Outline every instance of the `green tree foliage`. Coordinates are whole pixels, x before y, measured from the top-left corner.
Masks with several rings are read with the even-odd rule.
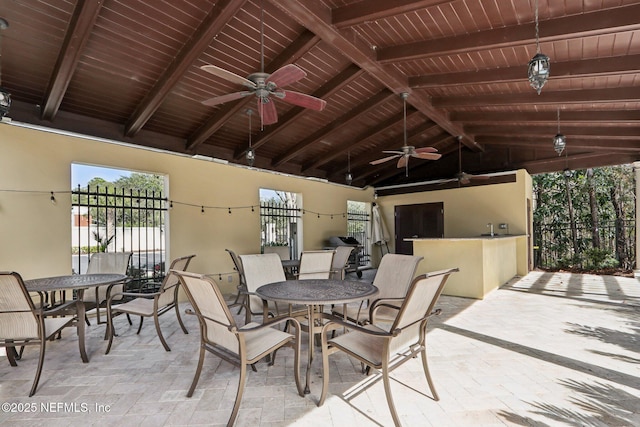
[[[533,180],[536,201],[534,213],[534,229],[536,244],[539,248],[538,260],[543,267],[571,267],[598,268],[611,267],[615,262],[625,268],[631,268],[635,255],[633,251],[634,242],[635,194],[635,183],[632,165],[617,166],[536,175]],[[572,242],[571,230],[572,224],[569,206],[573,206],[574,225],[577,231],[576,244],[574,249]],[[598,239],[594,239],[594,232],[598,232]]]

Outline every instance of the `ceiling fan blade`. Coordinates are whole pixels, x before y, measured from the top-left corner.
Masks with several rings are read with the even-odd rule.
[[[280,92],[275,94],[277,97],[288,103],[302,107],[318,111],[322,111],[326,105],[326,101],[322,99],[298,92],[284,90]]]
[[[261,118],[262,125],[268,125],[276,123],[278,120],[277,111],[274,102],[268,98],[258,98],[258,111]]]
[[[409,156],[406,156],[404,155],[400,157],[397,163],[397,168],[403,168],[408,165],[408,160]]]
[[[297,66],[293,64],[289,64],[280,68],[275,71],[266,79],[265,83],[267,84],[271,83],[275,85],[275,87],[283,87],[290,84],[294,83],[307,76],[306,72]]]
[[[467,174],[467,176],[469,179],[484,180],[490,179],[491,177],[484,175],[471,175]]]
[[[421,148],[416,148],[415,151],[417,153],[435,153],[439,151],[436,148],[432,147],[423,147]]]
[[[256,84],[250,80],[231,72],[216,66],[212,65],[205,65],[200,67],[201,69],[210,73],[216,76],[224,79],[228,81],[246,86],[255,90]]]
[[[430,152],[423,153],[417,152],[414,154],[412,154],[412,156],[418,158],[428,160],[437,160],[441,158],[441,154],[435,153],[428,153]]]
[[[373,161],[370,162],[371,165],[375,165],[383,163],[396,158],[399,156],[397,155],[392,155],[394,156],[390,156],[386,157]]]
[[[406,154],[402,151],[396,151],[390,150],[386,150],[381,152],[384,152],[382,153],[394,154],[401,155]]]
[[[207,106],[213,106],[221,104],[241,98],[252,94],[254,92],[246,91],[242,91],[240,92],[236,92],[224,95],[211,98],[201,102]]]

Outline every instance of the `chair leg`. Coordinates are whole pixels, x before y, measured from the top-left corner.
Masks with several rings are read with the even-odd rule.
[[[243,394],[246,377],[246,364],[242,363],[240,367],[240,376],[239,380],[237,393],[235,401],[232,412],[227,424],[228,427],[233,426],[238,413]]]
[[[401,424],[396,410],[391,392],[390,382],[389,375],[388,358],[383,362],[382,371],[382,375],[385,393],[387,401],[395,426],[400,427],[403,425]]]
[[[182,320],[179,310],[179,305],[178,301],[179,293],[179,286],[175,286],[174,297],[174,306],[176,311],[176,315],[181,328],[185,334],[188,334],[188,330],[186,328]]]
[[[113,314],[110,306],[107,306],[107,323],[106,334],[108,337],[108,343],[107,348],[105,352],[105,354],[109,354],[112,344],[115,333],[113,322]]]
[[[198,382],[199,378],[203,365],[205,353],[205,348],[203,344],[201,344],[200,349],[199,361],[198,362],[196,371],[191,385],[189,391],[188,389],[187,397],[192,397],[193,393]]]
[[[428,384],[432,394],[435,401],[439,401],[439,397],[437,393],[432,379],[430,373],[427,362],[427,357],[426,350],[424,347],[421,352],[423,368]]]
[[[170,347],[169,347],[164,338],[160,328],[159,319],[157,314],[158,313],[154,314],[154,321],[157,333],[160,340],[162,344],[166,351],[171,351]],[[141,319],[141,323],[142,325],[142,321]]]
[[[132,321],[130,316],[129,313],[126,313],[126,315],[128,322],[130,326],[132,325]]]
[[[140,316],[140,323],[137,331],[136,334],[140,334],[140,332],[142,328],[144,317],[142,316]]]
[[[327,337],[326,332],[321,334],[322,371],[323,381],[321,395],[319,400],[316,406],[322,406],[325,400],[328,389],[329,381],[329,361]]]
[[[18,366],[16,360],[19,360],[19,355],[15,347],[5,347],[5,350],[6,356],[10,364],[10,366],[14,367]]]
[[[29,397],[31,397],[35,394],[38,384],[42,370],[45,353],[46,340],[42,336],[40,347],[40,352],[37,369],[33,384],[30,392]]]

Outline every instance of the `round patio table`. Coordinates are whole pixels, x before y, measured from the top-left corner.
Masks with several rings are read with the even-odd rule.
[[[305,394],[309,393],[310,370],[313,361],[315,325],[320,306],[332,304],[344,304],[361,301],[376,295],[380,292],[377,287],[367,282],[329,279],[309,279],[307,280],[292,280],[270,283],[259,287],[255,292],[262,299],[285,303],[306,305],[309,328],[308,334],[309,338],[308,361],[306,372]]]
[[[85,342],[85,306],[82,298],[85,289],[99,286],[117,284],[129,280],[128,276],[121,274],[86,274],[82,275],[71,275],[59,276],[26,280],[25,285],[28,292],[49,292],[69,289],[78,291],[77,297],[74,302],[77,319],[76,323],[78,336],[80,354],[84,363],[88,363],[89,360],[86,353]]]

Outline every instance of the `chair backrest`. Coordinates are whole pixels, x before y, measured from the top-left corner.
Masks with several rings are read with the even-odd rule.
[[[103,273],[123,274],[127,274],[127,270],[129,266],[130,259],[132,255],[132,252],[121,252],[117,253],[93,253],[90,258],[86,274]]]
[[[227,349],[235,354],[239,354],[239,342],[237,337],[231,330],[237,327],[234,319],[228,308],[223,296],[214,280],[207,276],[180,271],[172,270],[179,279],[184,288],[186,294],[198,318],[201,330],[201,339],[209,343],[214,343]]]
[[[108,273],[111,274],[127,274],[132,252],[120,252],[116,253],[93,253],[90,258],[86,274]],[[83,300],[88,302],[96,300],[96,292],[98,292],[97,302],[100,303],[106,300],[106,295],[108,286],[100,286],[96,288],[89,288],[84,291]],[[117,285],[112,289],[112,293],[117,293],[122,291],[123,285]]]
[[[240,285],[242,285],[246,286],[244,275],[244,271],[241,260],[235,252],[229,249],[225,249],[229,254],[234,264],[234,267],[238,273],[239,277],[239,281]]]
[[[289,260],[291,259],[290,252],[290,248],[287,246],[265,246],[263,250],[264,255],[265,254],[274,253],[278,254],[282,261],[283,260]]]
[[[179,283],[179,278],[170,272],[173,270],[186,271],[191,260],[195,255],[195,254],[177,258],[172,261],[169,270],[166,274],[161,285],[160,290],[162,292],[158,300],[158,307],[162,307],[176,303],[175,302],[175,294],[174,289]]]
[[[243,268],[248,292],[254,292],[259,287],[265,284],[275,282],[285,281],[286,279],[281,260],[277,254],[272,253],[270,254],[261,254],[239,255]],[[255,313],[262,312],[262,300],[258,297],[250,294],[249,301],[251,311]]]
[[[405,295],[415,275],[418,265],[424,258],[420,256],[416,256],[397,254],[385,254],[382,258],[375,277],[373,283],[380,291],[376,298],[378,299],[391,298],[403,298]]]
[[[34,339],[40,338],[39,323],[36,317],[34,304],[28,293],[21,277],[18,273],[10,272],[0,272],[0,341],[11,339],[15,340]]]
[[[301,254],[300,261],[300,265],[298,271],[298,280],[317,279],[329,279],[331,273],[333,260],[335,252],[334,250],[324,250],[320,251],[305,251]]]
[[[432,272],[416,277],[412,282],[408,289],[407,294],[390,330],[402,329],[402,332],[396,337],[392,339],[391,346],[392,350],[400,350],[414,343],[423,344],[426,325],[430,314],[433,310],[449,276],[458,270],[457,268],[449,269]]]
[[[333,279],[340,280],[344,279],[345,275],[345,269],[348,262],[350,256],[354,249],[354,247],[348,246],[340,246],[336,247],[331,269],[332,269],[331,278]]]

